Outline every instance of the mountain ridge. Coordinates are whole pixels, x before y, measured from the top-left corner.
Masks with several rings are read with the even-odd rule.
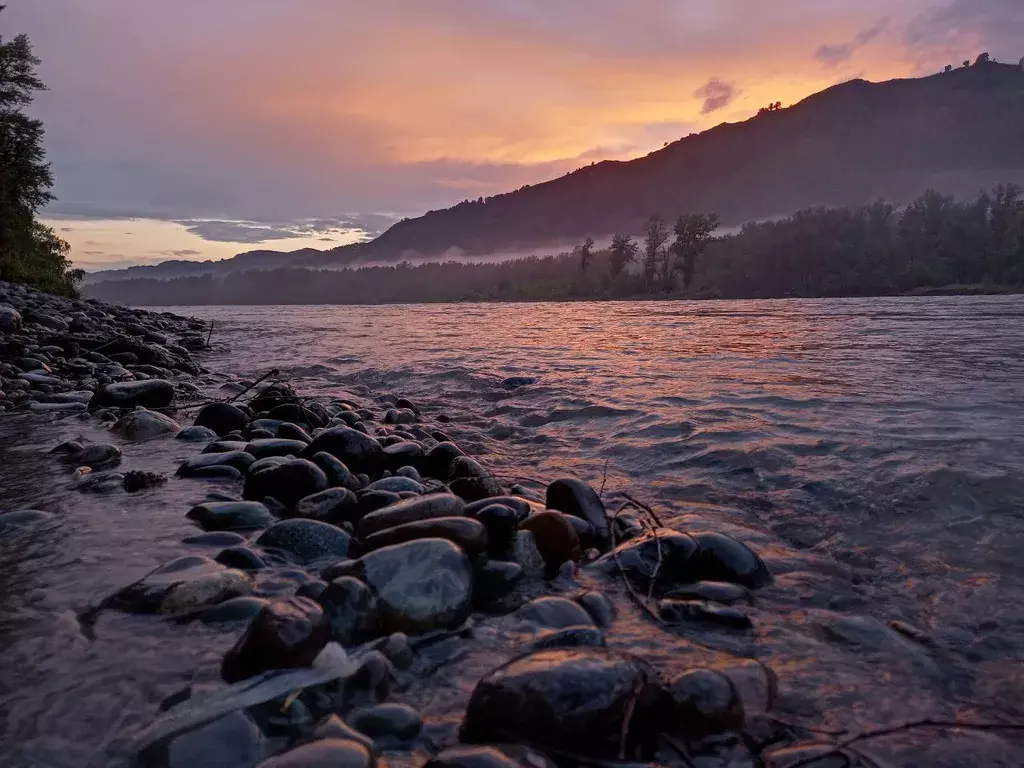
[[[904,78],[875,83],[860,79],[843,82],[809,96],[791,106],[687,136],[637,159],[595,163],[548,181],[476,201],[468,201],[398,222],[372,241],[323,251],[308,249],[296,252],[253,251],[219,262],[198,263],[193,274],[222,274],[247,268],[350,266],[381,261],[430,260],[452,256],[480,256],[611,235],[615,231],[637,233],[651,213],[673,218],[683,212],[716,212],[726,226],[777,216],[810,206],[858,204],[881,198],[900,205],[929,187],[958,197],[1006,181],[1024,182],[1024,71],[1016,66],[982,61],[970,67],[920,78]],[[179,276],[189,268],[176,262],[94,273],[91,280],[141,276]]]

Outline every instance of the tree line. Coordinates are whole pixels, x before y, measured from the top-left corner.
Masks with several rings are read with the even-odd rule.
[[[69,245],[36,218],[41,207],[54,199],[50,191],[54,181],[42,147],[43,127],[41,121],[29,117],[25,112],[37,92],[47,88],[36,74],[40,60],[34,55],[28,38],[23,34],[6,41],[0,36],[0,279],[13,282],[24,282],[51,293],[74,295],[83,272],[73,269],[68,257]]]
[[[776,220],[748,223],[733,233],[717,236],[718,218],[712,214],[684,214],[670,228],[663,216],[650,217],[639,240],[623,232],[614,235],[609,246],[598,250],[592,237],[569,253],[486,262],[446,262],[322,270],[282,269],[163,280],[147,278],[98,282],[86,287],[88,294],[104,300],[140,305],[349,303],[356,304],[493,300],[544,300],[664,297],[689,298],[750,298],[891,295],[936,292],[979,292],[1024,290],[1024,196],[1016,185],[1001,185],[966,202],[930,190],[902,209],[882,201],[855,207],[813,207]]]

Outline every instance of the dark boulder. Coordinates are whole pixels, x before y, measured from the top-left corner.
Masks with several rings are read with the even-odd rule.
[[[463,451],[456,445],[450,442],[441,442],[429,450],[416,466],[430,476],[445,481],[449,479],[449,470],[454,460],[465,455]]]
[[[753,602],[753,597],[750,591],[742,585],[725,582],[701,581],[690,584],[681,585],[665,592],[664,598],[684,600],[705,600],[729,605],[738,602]]]
[[[310,460],[322,469],[327,477],[330,487],[335,488],[340,487],[355,491],[361,490],[362,484],[358,479],[344,464],[331,454],[321,451],[311,456]]]
[[[284,552],[297,562],[309,563],[324,557],[333,557],[342,558],[347,555],[351,538],[346,532],[335,526],[315,520],[299,519],[279,521],[262,533],[254,542],[260,547],[277,549]]]
[[[364,539],[376,532],[413,522],[435,518],[461,516],[464,508],[462,500],[450,494],[433,494],[408,499],[394,503],[367,514],[359,521],[356,529],[360,538]]]
[[[275,518],[264,504],[253,501],[212,501],[195,506],[185,515],[208,531],[221,531],[254,530],[273,524]]]
[[[476,510],[474,514],[475,518],[486,528],[488,541],[488,551],[495,556],[505,552],[510,548],[519,524],[519,514],[512,508],[503,504],[490,504]]]
[[[514,496],[504,495],[502,496],[492,497],[468,503],[465,511],[468,516],[476,516],[479,511],[488,506],[494,504],[500,504],[513,509],[516,513],[518,521],[522,521],[531,514],[533,508],[528,500],[519,496]]]
[[[616,617],[616,610],[611,600],[604,593],[597,591],[587,591],[575,599],[587,612],[598,627],[606,628],[612,625]]]
[[[666,695],[658,684],[654,671],[637,657],[602,648],[536,650],[509,662],[486,675],[477,685],[468,704],[460,735],[462,741],[473,743],[527,743],[542,748],[547,747],[601,759],[635,758],[650,755],[654,738],[664,721]],[[628,716],[630,728],[622,728]],[[624,745],[626,755],[619,755]]]
[[[631,578],[647,589],[652,579],[656,580],[655,589],[665,589],[680,584],[695,581],[693,558],[698,548],[697,542],[690,536],[670,529],[656,529],[621,544],[613,551],[604,555],[591,566],[604,573],[617,574],[620,568]]]
[[[450,463],[448,478],[448,484],[452,492],[468,502],[476,501],[502,495],[501,485],[494,476],[475,460],[465,456],[460,456]]]
[[[593,526],[600,548],[608,548],[611,542],[609,524],[605,507],[598,493],[586,483],[574,478],[565,478],[554,481],[548,486],[546,494],[546,506],[550,509],[557,510],[584,520]]]
[[[225,435],[235,430],[244,429],[248,422],[246,414],[237,407],[229,403],[210,403],[200,409],[194,421],[194,426],[209,428],[219,436]]]
[[[354,523],[360,517],[360,507],[359,500],[351,490],[335,487],[324,490],[301,499],[295,506],[293,513],[294,517],[318,520],[336,525],[346,522]]]
[[[255,460],[252,455],[242,451],[229,451],[217,453],[200,454],[189,459],[178,468],[177,472],[178,476],[189,477],[198,476],[202,474],[199,470],[215,467],[228,467],[240,472],[246,471]]]
[[[317,599],[331,623],[332,639],[347,647],[363,643],[373,639],[379,635],[379,623],[376,597],[367,585],[358,579],[350,576],[343,576],[330,581]]]
[[[688,739],[697,739],[724,732],[742,733],[745,719],[743,704],[738,693],[731,680],[725,675],[715,670],[700,668],[689,670],[670,682],[666,688],[672,700],[672,715],[668,728],[670,732]]]
[[[223,678],[230,684],[272,669],[309,667],[330,638],[330,625],[322,608],[315,602],[306,598],[294,597],[272,602],[261,610],[235,645],[224,658],[221,669]]]
[[[243,596],[230,599],[202,610],[197,617],[203,624],[232,624],[251,621],[257,615],[271,602],[263,598],[248,596]]]
[[[383,469],[384,459],[384,449],[376,439],[359,431],[345,427],[335,427],[319,433],[302,453],[303,457],[310,457],[322,451],[334,456],[353,472],[367,474],[371,476],[378,474]]]
[[[178,439],[191,442],[205,442],[215,440],[219,436],[213,430],[202,426],[189,426],[180,430],[175,437]]]
[[[566,598],[549,596],[536,599],[522,606],[516,613],[516,617],[525,620],[550,628],[559,628],[579,626],[593,626],[593,620],[586,610],[576,603]]]
[[[225,566],[246,571],[262,570],[268,566],[260,555],[247,546],[238,545],[226,548],[217,554],[215,561]]]
[[[331,738],[325,738],[309,742],[260,763],[256,768],[373,768],[375,761],[369,749],[365,745],[354,740]]]
[[[473,574],[469,559],[460,548],[448,541],[439,539],[421,539],[376,550],[335,569],[338,575],[352,575],[364,581],[377,595],[381,629],[383,633],[402,632],[412,635],[439,629],[449,629],[461,625],[470,614]]]
[[[89,410],[105,407],[130,408],[137,406],[148,408],[164,408],[171,404],[174,398],[174,388],[170,382],[160,379],[151,379],[143,381],[133,381],[110,384],[97,390],[89,403]]]
[[[564,562],[579,562],[582,558],[582,550],[576,530],[566,514],[554,511],[544,511],[530,516],[519,525],[520,530],[528,530],[533,534],[536,545],[549,569],[557,568]]]
[[[152,571],[138,581],[124,588],[106,601],[108,606],[135,613],[180,613],[219,603],[229,598],[247,594],[252,588],[251,578],[240,571],[228,569],[207,557],[199,556],[185,556],[167,563]]]
[[[389,738],[404,742],[416,738],[422,727],[422,720],[418,712],[408,705],[396,703],[385,703],[358,709],[347,716],[347,722],[358,731],[374,739]]]
[[[408,523],[378,531],[366,537],[363,541],[363,552],[369,552],[387,546],[425,538],[436,538],[445,539],[456,544],[469,555],[478,555],[486,550],[488,538],[487,530],[480,522],[466,517],[443,517]]]
[[[318,466],[305,459],[292,459],[266,467],[247,476],[243,490],[243,498],[261,500],[269,496],[274,497],[288,508],[293,508],[301,499],[327,489],[328,485],[327,477]]]
[[[278,438],[259,439],[251,441],[245,445],[244,450],[258,459],[273,456],[297,456],[306,448],[306,443],[296,440]]]
[[[171,418],[161,413],[143,409],[139,409],[127,414],[115,422],[111,428],[112,432],[127,440],[148,440],[163,435],[177,434],[181,429],[180,425]]]
[[[524,574],[523,568],[517,563],[498,560],[486,560],[478,566],[474,577],[473,596],[473,604],[478,607],[483,607],[508,595],[523,578]]]
[[[694,561],[696,575],[702,580],[730,582],[754,589],[768,585],[772,582],[772,575],[760,557],[746,545],[726,535],[714,532],[699,532],[690,534],[698,546]]]

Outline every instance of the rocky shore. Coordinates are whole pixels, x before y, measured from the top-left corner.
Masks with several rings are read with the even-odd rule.
[[[71,439],[52,448],[81,492],[131,493],[169,481],[161,473],[117,471],[134,442],[160,440],[194,442],[196,452],[176,469],[177,479],[208,485],[205,501],[181,512],[197,526],[193,554],[172,560],[111,595],[101,595],[79,618],[86,633],[104,611],[130,612],[186,626],[196,622],[238,635],[219,665],[219,682],[187,687],[165,700],[151,726],[118,745],[127,758],[139,766],[250,768],[370,767],[389,763],[447,768],[532,768],[619,763],[786,768],[876,765],[866,756],[771,714],[777,684],[772,669],[752,659],[665,675],[636,648],[634,653],[606,646],[623,604],[657,625],[745,636],[754,625],[746,608],[774,578],[756,551],[721,532],[668,530],[640,500],[608,510],[601,489],[574,478],[554,479],[541,494],[488,472],[414,402],[387,393],[368,401],[345,393],[321,402],[302,397],[284,382],[238,380],[214,389],[200,360],[206,343],[204,324],[179,316],[54,297],[0,282],[0,417],[19,412],[105,424],[119,444]],[[422,713],[401,700],[414,675],[422,685],[431,675],[416,658],[428,654],[439,664],[458,664],[460,643],[509,626],[525,641],[474,683],[459,722],[428,728]],[[47,519],[47,510],[20,509],[0,512],[0,536]]]

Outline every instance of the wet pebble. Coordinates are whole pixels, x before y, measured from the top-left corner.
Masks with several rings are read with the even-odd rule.
[[[356,529],[359,537],[363,539],[379,531],[417,521],[447,517],[462,516],[465,504],[456,496],[449,494],[432,494],[393,503],[367,514],[358,522]],[[387,493],[381,491],[370,493]]]
[[[720,672],[709,669],[693,669],[683,673],[667,684],[666,688],[672,700],[672,716],[668,726],[671,732],[689,739],[698,739],[710,735],[729,731],[741,733],[744,725],[744,711],[741,699],[729,678]]]
[[[183,539],[183,543],[204,546],[230,547],[244,544],[246,540],[242,535],[228,531],[211,531],[189,536]]]
[[[255,530],[274,524],[275,518],[264,504],[254,501],[212,501],[196,505],[185,514],[187,518],[194,521],[206,531],[224,531]]]
[[[299,519],[279,521],[263,532],[255,541],[258,546],[283,551],[298,563],[310,563],[321,558],[327,557],[344,558],[347,554],[351,538],[346,532],[335,526],[315,520]]]
[[[185,477],[210,476],[202,471],[214,467],[229,467],[235,469],[240,475],[254,462],[254,456],[243,451],[229,451],[221,453],[200,454],[189,459],[179,466],[176,474]]]
[[[199,426],[189,426],[180,430],[175,437],[182,440],[192,442],[205,442],[217,439],[217,433],[207,427]]]
[[[242,636],[225,657],[222,666],[222,675],[227,682],[236,682],[271,669],[283,669],[309,666],[330,639],[330,625],[322,608],[314,601],[304,598],[293,597],[274,601],[263,607]]]
[[[353,492],[347,488],[333,487],[303,498],[297,502],[292,513],[295,517],[311,519],[338,525],[345,522],[356,522],[360,516],[360,507],[359,500]]]
[[[369,552],[383,547],[419,539],[434,538],[445,539],[454,543],[469,555],[476,555],[484,552],[487,547],[488,535],[486,530],[480,522],[466,517],[443,517],[408,523],[378,531],[366,537],[363,541],[363,552]]]
[[[260,763],[256,768],[373,768],[375,761],[368,748],[357,741],[346,739],[326,738],[316,740],[302,745]]]
[[[348,714],[346,718],[349,725],[375,740],[389,737],[395,740],[404,742],[416,738],[422,727],[422,721],[418,712],[408,705],[396,703],[387,703],[358,709]]]
[[[606,628],[612,625],[616,617],[616,610],[611,600],[603,592],[593,591],[588,591],[578,597],[577,601],[587,612],[598,627]]]
[[[209,403],[200,409],[194,420],[194,427],[204,427],[219,435],[224,435],[235,430],[243,429],[249,421],[245,413],[235,405],[228,403]]]
[[[597,540],[603,546],[610,545],[610,531],[605,507],[597,492],[584,482],[574,478],[563,478],[550,483],[546,492],[546,506],[550,509],[557,510],[584,520],[593,526]]]
[[[215,558],[216,562],[220,563],[226,567],[249,571],[261,570],[267,568],[267,563],[258,553],[246,546],[232,546],[221,551]]]
[[[748,615],[737,608],[699,600],[682,600],[666,599],[658,602],[658,614],[663,621],[670,623],[677,623],[698,622],[718,625],[735,629],[748,629],[754,626]]]
[[[328,485],[327,477],[318,466],[305,459],[291,459],[250,474],[246,478],[243,494],[243,498],[260,500],[269,496],[277,499],[288,508],[292,508],[300,500],[313,494],[327,489]]]
[[[468,502],[476,501],[502,495],[501,483],[477,461],[465,456],[458,456],[450,465],[448,472],[448,485],[453,493]]]
[[[324,431],[317,435],[306,448],[303,456],[312,456],[322,451],[334,456],[352,471],[357,473],[364,472],[370,475],[375,475],[382,469],[384,461],[384,449],[377,440],[356,430],[346,427],[335,427]]]
[[[560,628],[574,626],[583,626],[594,625],[590,615],[577,603],[565,598],[548,596],[536,599],[522,606],[515,614],[517,618],[550,628]]]
[[[379,634],[379,623],[376,597],[367,585],[358,579],[350,576],[343,576],[335,579],[328,583],[317,599],[330,623],[332,639],[344,646],[349,647],[371,640]]]
[[[673,599],[688,600],[703,600],[716,602],[728,605],[738,602],[753,602],[752,593],[742,585],[725,582],[702,581],[675,587],[665,592],[664,597]]]
[[[563,513],[552,511],[545,511],[530,516],[519,525],[520,529],[530,531],[533,535],[536,545],[549,569],[557,568],[566,561],[579,562],[582,558],[582,551],[576,530]]]
[[[111,429],[114,434],[131,441],[148,440],[159,436],[177,434],[181,429],[180,425],[171,418],[158,412],[143,409],[134,411],[124,416],[115,422]]]

